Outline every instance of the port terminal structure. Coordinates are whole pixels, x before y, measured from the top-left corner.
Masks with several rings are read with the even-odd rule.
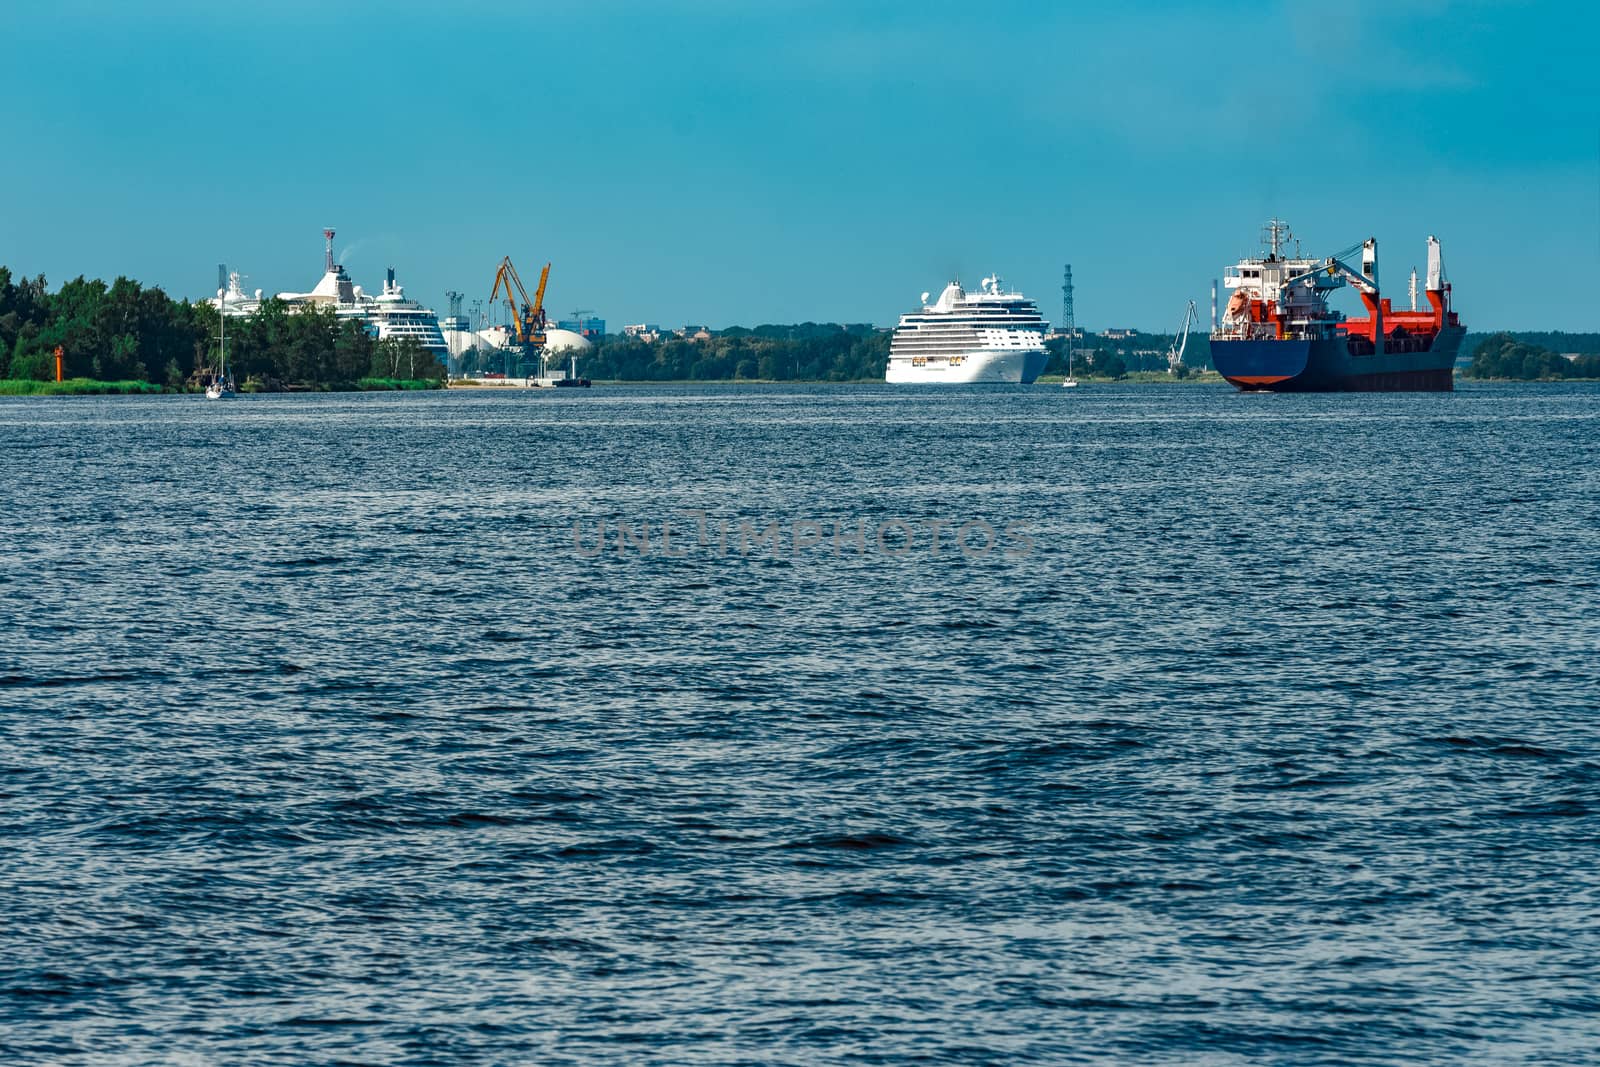
[[[508,313],[508,325],[490,328],[468,335],[503,354],[503,369],[469,376],[451,377],[448,383],[451,388],[548,388],[589,387],[591,382],[577,375],[577,350],[589,346],[583,337],[568,339],[565,331],[550,331],[544,304],[551,263],[544,264],[534,295],[530,297],[511,258],[506,255],[497,267],[489,299],[490,307],[503,300]],[[557,348],[569,353],[570,366],[551,373],[550,358]]]

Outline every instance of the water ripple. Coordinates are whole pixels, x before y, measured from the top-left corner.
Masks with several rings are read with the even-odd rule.
[[[596,389],[584,395],[251,397],[203,414],[185,397],[0,400],[0,452],[9,460],[0,527],[10,558],[0,577],[0,1050],[6,1062],[1099,1063],[1600,1062],[1600,891],[1590,873],[1600,840],[1599,632],[1600,388],[1575,385],[1469,388],[1447,396],[1246,397],[1202,387],[919,391],[848,387]],[[686,508],[719,523],[1025,523],[1033,546],[1023,555],[813,549],[794,558],[715,551],[690,536]],[[572,529],[679,521],[684,555],[573,552]]]

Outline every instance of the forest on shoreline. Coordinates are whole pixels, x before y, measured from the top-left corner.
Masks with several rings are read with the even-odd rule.
[[[1470,363],[1462,373],[1465,378],[1531,381],[1578,379],[1600,379],[1600,351],[1567,350],[1571,356],[1537,343],[1531,338],[1566,339],[1576,347],[1595,335],[1574,335],[1502,332],[1487,336],[1475,345]]]
[[[209,304],[172,299],[162,290],[120,276],[110,284],[78,276],[51,293],[43,276],[16,280],[9,269],[0,265],[0,380],[55,383],[57,347],[61,350],[62,378],[90,383],[147,384],[169,390],[200,388],[218,363],[221,323],[218,311]],[[257,315],[227,319],[227,357],[234,378],[246,389],[386,388],[378,382],[442,382],[446,368],[415,341],[376,340],[360,322],[339,319],[331,309],[292,311],[280,301],[268,300]],[[44,392],[98,391],[87,387]],[[13,387],[8,393],[42,391]]]

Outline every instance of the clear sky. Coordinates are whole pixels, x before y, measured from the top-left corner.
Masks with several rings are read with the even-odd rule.
[[[8,120],[0,160],[0,264],[50,278],[127,275],[187,297],[208,296],[222,261],[268,292],[309,289],[321,272],[321,227],[337,227],[337,250],[358,282],[375,291],[390,264],[411,293],[442,310],[448,288],[486,299],[498,259],[510,253],[528,281],[551,259],[550,310],[593,309],[610,321],[724,325],[811,320],[892,323],[923,291],[997,271],[1059,318],[1061,264],[1074,264],[1079,325],[1171,329],[1225,265],[1252,249],[1268,215],[1287,217],[1309,253],[1325,254],[1377,235],[1383,280],[1398,304],[1429,232],[1440,235],[1459,310],[1471,328],[1600,330],[1600,3],[1340,1],[1228,5],[730,0],[449,3],[3,1],[0,5],[0,87]]]

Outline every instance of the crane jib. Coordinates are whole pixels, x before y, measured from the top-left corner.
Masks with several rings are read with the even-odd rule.
[[[543,304],[551,264],[547,263],[543,268],[535,297],[531,301],[511,259],[508,255],[503,259],[496,272],[490,299],[491,304],[499,298],[503,288],[505,299],[512,309],[512,320],[515,337],[519,343],[542,343],[546,319]]]

